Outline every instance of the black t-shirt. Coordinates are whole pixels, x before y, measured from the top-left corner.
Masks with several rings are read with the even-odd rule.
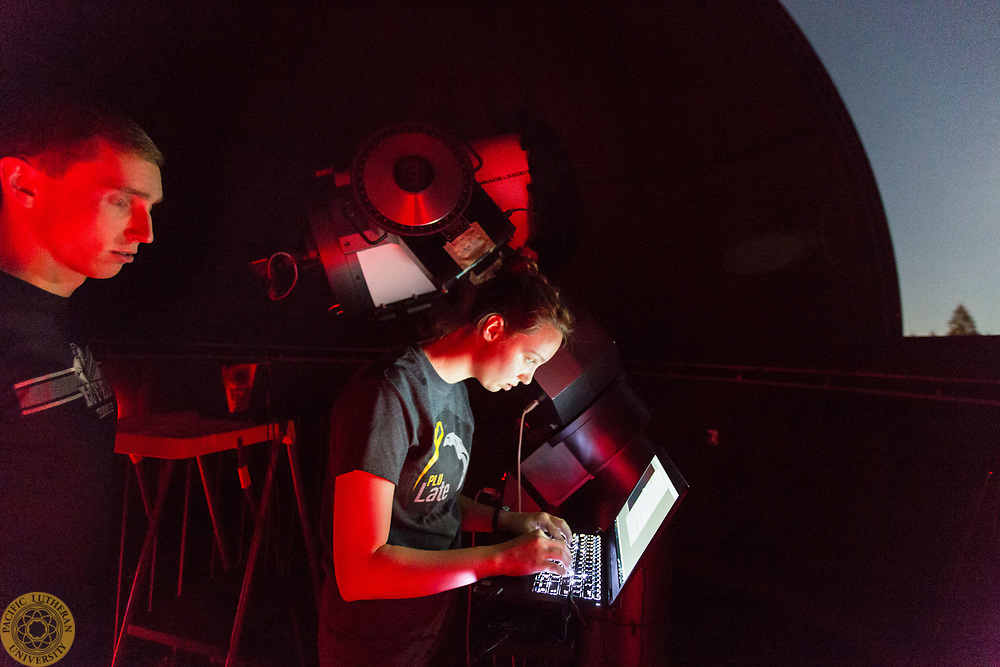
[[[45,593],[59,599],[74,617],[73,644],[58,665],[101,665],[114,643],[114,574],[117,561],[117,500],[114,449],[117,409],[114,394],[87,346],[74,329],[67,300],[0,271],[0,533],[0,614],[29,593]]]
[[[346,664],[417,665],[429,659],[433,646],[449,613],[455,591],[420,598],[345,602],[337,590],[332,559],[332,512],[333,482],[338,475],[359,469],[391,481],[395,486],[388,544],[438,551],[459,546],[461,519],[457,502],[467,471],[474,424],[465,384],[448,384],[435,371],[420,348],[412,345],[388,361],[378,364],[355,378],[339,397],[331,415],[331,451],[321,528],[326,579],[320,606],[320,652],[322,665]]]

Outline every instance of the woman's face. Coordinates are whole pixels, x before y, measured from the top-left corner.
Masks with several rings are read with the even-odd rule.
[[[510,389],[520,383],[529,384],[537,368],[551,359],[561,346],[563,337],[555,326],[548,324],[530,332],[509,333],[504,329],[502,317],[484,326],[485,350],[481,356],[474,375],[486,390],[493,392]]]

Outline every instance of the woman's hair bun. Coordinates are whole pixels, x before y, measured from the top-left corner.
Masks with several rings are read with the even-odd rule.
[[[478,327],[491,315],[501,315],[508,331],[514,333],[533,330],[545,324],[553,324],[565,338],[569,338],[573,325],[573,318],[557,289],[540,273],[535,257],[521,251],[507,255],[497,264],[491,276],[476,284],[468,283],[461,289],[461,297],[453,310],[439,319],[436,327],[438,336],[442,336],[462,327]]]
[[[532,257],[522,252],[517,252],[502,258],[498,273],[512,276],[539,275],[539,271],[537,261]]]

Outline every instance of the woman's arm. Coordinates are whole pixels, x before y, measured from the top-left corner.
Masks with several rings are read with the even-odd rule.
[[[493,516],[495,511],[494,507],[480,503],[459,493],[457,500],[460,509],[461,517],[461,526],[462,530],[472,532],[493,532]]]
[[[335,485],[333,546],[336,579],[344,600],[404,598],[424,596],[467,585],[483,578],[502,574],[515,576],[544,571],[565,574],[570,558],[566,540],[549,538],[540,527],[502,544],[442,551],[430,551],[386,544],[389,532],[394,483],[361,470],[338,475]]]
[[[573,534],[565,520],[545,512],[524,513],[502,510],[496,514],[496,508],[481,503],[460,494],[458,500],[461,512],[463,530],[478,532],[489,532],[499,530],[513,534],[521,534],[540,529],[548,535],[570,543]],[[497,526],[493,524],[494,514],[497,518]]]

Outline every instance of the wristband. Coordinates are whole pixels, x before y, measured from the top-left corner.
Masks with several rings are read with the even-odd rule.
[[[495,508],[492,518],[492,528],[493,532],[498,532],[499,528],[498,520],[501,511],[509,511],[509,507],[500,505],[498,504]]]

